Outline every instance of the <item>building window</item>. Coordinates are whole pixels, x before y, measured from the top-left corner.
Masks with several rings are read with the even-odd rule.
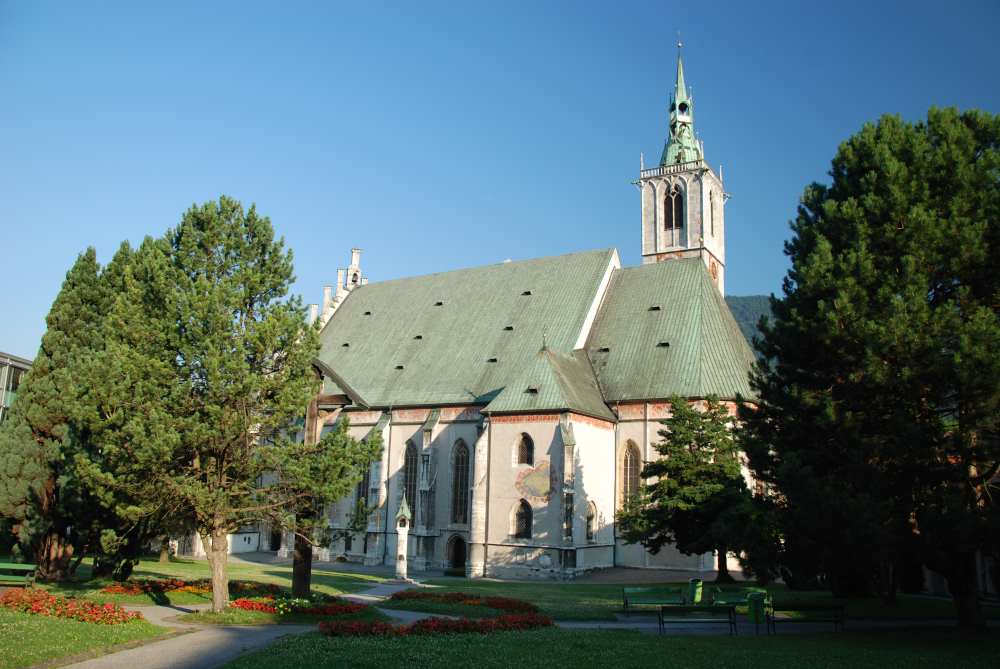
[[[626,446],[623,460],[622,495],[623,504],[627,503],[635,498],[639,489],[640,468],[641,468],[639,451],[634,442],[629,441]]]
[[[594,502],[589,502],[586,520],[586,539],[589,543],[595,540],[597,531],[597,509]]]
[[[469,449],[461,439],[456,442],[454,449],[452,485],[452,523],[468,524],[469,473]]]
[[[404,458],[403,477],[403,491],[408,504],[412,507],[417,503],[417,499],[416,492],[417,488],[418,466],[418,453],[415,445],[412,441],[407,441]]]
[[[574,503],[574,493],[564,493],[564,539],[572,543],[573,537]]]
[[[355,505],[359,507],[362,502],[367,506],[368,500],[368,494],[370,483],[371,467],[365,469],[362,479],[357,485],[355,493]]]
[[[517,448],[517,464],[533,465],[534,461],[534,445],[532,439],[527,434],[522,433],[519,440]]]
[[[709,195],[710,205],[710,236],[714,237],[715,231],[715,201],[714,194],[710,191]]]
[[[532,531],[532,510],[527,501],[522,499],[518,504],[515,513],[513,527],[513,534],[514,538],[525,539],[530,539]]]
[[[684,225],[684,193],[682,189],[675,184],[670,189],[664,197],[664,226],[665,230],[672,233],[675,231],[679,234]],[[672,241],[675,246],[679,242],[679,238]]]

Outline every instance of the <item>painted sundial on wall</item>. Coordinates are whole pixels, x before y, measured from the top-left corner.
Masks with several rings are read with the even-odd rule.
[[[551,489],[551,473],[549,461],[544,461],[531,468],[523,470],[518,476],[515,484],[518,491],[525,497],[532,497],[541,500],[548,501]]]

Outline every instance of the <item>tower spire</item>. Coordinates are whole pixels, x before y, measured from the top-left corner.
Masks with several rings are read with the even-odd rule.
[[[693,102],[687,88],[684,75],[683,59],[682,55],[683,45],[678,34],[677,48],[678,48],[675,86],[669,109],[669,135],[661,159],[661,165],[667,165],[695,161],[703,158],[701,147],[695,137],[693,125]]]

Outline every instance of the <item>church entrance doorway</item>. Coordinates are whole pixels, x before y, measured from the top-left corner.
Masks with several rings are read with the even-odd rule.
[[[450,568],[464,568],[466,563],[466,542],[460,537],[456,535],[452,537],[448,544],[448,559]]]

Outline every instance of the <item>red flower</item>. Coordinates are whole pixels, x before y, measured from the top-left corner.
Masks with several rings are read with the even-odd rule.
[[[57,597],[45,591],[36,589],[26,590],[9,590],[0,596],[0,606],[22,612],[52,617],[66,618],[101,624],[122,624],[143,618],[140,613],[127,611],[121,607],[113,604],[104,604],[71,598]]]

